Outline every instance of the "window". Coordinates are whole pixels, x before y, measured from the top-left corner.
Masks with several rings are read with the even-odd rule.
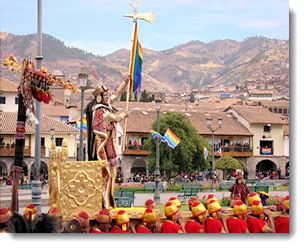
[[[279,109],[279,113],[282,113],[282,109]]]
[[[41,147],[44,147],[45,145],[45,137],[41,137]]]
[[[273,145],[273,141],[262,141],[261,139],[260,144],[260,155],[273,155],[274,153]]]
[[[0,97],[0,104],[6,104],[6,97]]]
[[[264,132],[270,132],[271,130],[271,126],[267,125],[264,125]]]
[[[15,97],[15,105],[18,105],[19,103],[19,97]]]
[[[62,144],[63,138],[55,138],[56,146],[62,146]]]
[[[118,141],[118,145],[121,145],[121,137],[119,137]]]

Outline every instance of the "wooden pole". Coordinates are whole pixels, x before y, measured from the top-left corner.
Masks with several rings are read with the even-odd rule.
[[[131,48],[130,52],[129,67],[129,75],[131,75],[131,71],[132,55],[133,51],[134,35],[136,24],[136,17],[134,17],[133,20],[133,29],[132,33]],[[127,119],[129,118],[125,118],[124,122],[123,135],[123,142],[121,148],[122,146],[122,152],[124,152],[125,148],[126,137],[126,133]],[[129,80],[127,89],[126,104],[126,111],[128,111],[129,104],[130,90],[130,82]]]

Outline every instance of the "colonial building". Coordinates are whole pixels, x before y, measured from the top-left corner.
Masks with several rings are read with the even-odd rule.
[[[215,132],[215,150],[222,146],[223,155],[228,155],[238,158],[241,163],[246,167],[246,158],[253,156],[253,149],[252,145],[253,141],[253,136],[251,132],[231,117],[222,112],[208,111],[190,111],[186,112],[175,109],[167,110],[162,109],[161,116],[167,112],[182,112],[189,117],[190,120],[193,125],[198,131],[199,135],[205,138],[211,145],[212,141],[212,133],[207,127],[207,117],[212,117],[215,121],[220,117],[223,119],[222,127]],[[122,156],[121,169],[124,175],[124,180],[128,179],[133,168],[134,169],[141,169],[148,172],[148,156],[150,151],[144,149],[144,141],[149,138],[150,133],[149,132],[152,126],[152,123],[156,121],[156,111],[150,110],[151,111],[134,109],[130,113],[126,133],[126,138],[125,149],[121,156]],[[216,161],[220,156],[219,152],[215,152]]]
[[[276,101],[261,101],[257,104],[260,106],[262,106],[267,109],[271,112],[276,114],[289,115],[289,101],[287,100],[278,100]]]
[[[285,171],[289,164],[289,151],[287,157],[286,147],[287,145],[285,139],[287,132],[284,128],[286,122],[276,115],[270,112],[266,108],[259,106],[231,106],[224,111],[230,114],[235,118],[235,120],[247,129],[253,134],[253,157],[247,157],[246,166],[249,171],[249,178],[254,178],[257,171],[269,171],[281,169],[283,175],[285,175]],[[288,132],[288,138],[289,136],[289,130]]]
[[[47,172],[52,138],[56,141],[56,147],[60,148],[62,144],[63,139],[66,139],[68,143],[68,152],[70,160],[76,160],[77,151],[76,148],[76,138],[79,132],[76,128],[70,126],[46,116],[42,115],[41,120],[41,172]],[[17,112],[0,112],[1,121],[0,148],[0,173],[6,173],[10,174],[14,163],[15,147],[15,139],[17,116]],[[26,123],[24,155],[23,171],[26,176],[29,172],[34,170],[35,150],[35,126],[31,126]],[[53,138],[50,132],[51,128],[56,129]]]

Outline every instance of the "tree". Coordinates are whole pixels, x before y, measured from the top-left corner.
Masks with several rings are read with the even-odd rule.
[[[190,97],[190,101],[189,99],[190,103],[194,103],[195,101],[195,99],[193,91],[192,90]]]
[[[126,101],[127,93],[126,91],[123,91],[122,95],[121,93],[120,101]]]
[[[210,150],[208,142],[201,137],[193,126],[189,119],[186,115],[178,113],[165,113],[160,118],[160,134],[163,136],[169,127],[180,140],[180,142],[174,150],[161,141],[159,149],[160,155],[160,160],[159,162],[161,170],[166,170],[166,180],[168,181],[172,178],[174,178],[184,172],[202,171],[210,167],[210,158],[205,162],[203,152],[204,146]],[[145,143],[145,149],[152,151],[148,158],[149,162],[149,170],[155,171],[156,157],[156,144],[151,135]],[[157,130],[157,121],[155,121],[152,126],[152,130]]]
[[[139,101],[142,102],[151,102],[152,100],[152,99],[146,91],[145,89],[142,93]]]
[[[223,171],[223,178],[226,179],[227,179],[227,176],[233,171],[237,169],[244,169],[242,164],[236,159],[230,156],[224,156],[222,157],[216,161],[215,166],[216,169],[219,169]]]

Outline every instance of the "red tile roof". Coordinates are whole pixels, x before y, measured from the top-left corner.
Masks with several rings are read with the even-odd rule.
[[[215,133],[217,135],[227,135],[248,136],[252,136],[252,133],[240,124],[236,122],[233,118],[228,116],[222,112],[211,112],[207,113],[201,112],[187,112],[186,114],[189,118],[194,127],[197,129],[200,135],[212,135],[211,131],[207,127],[206,119],[209,114],[214,120],[214,125],[218,125],[217,121],[218,117],[222,117],[223,121],[222,127],[218,129]],[[156,115],[156,111],[148,111],[134,110],[130,112],[130,116],[127,123],[127,133],[143,133],[148,134],[152,126],[153,122],[155,122],[157,117]],[[162,112],[161,115],[165,114],[167,112]]]
[[[44,133],[49,133],[51,128],[55,128],[56,132],[64,133],[68,132],[69,133],[75,133],[79,132],[77,128],[71,126],[63,123],[59,121],[55,120],[44,115],[42,115],[41,120],[41,132]],[[1,134],[11,134],[16,132],[17,112],[0,112],[0,130]],[[26,133],[34,133],[35,131],[35,125],[31,126],[28,124],[26,124]]]
[[[274,114],[269,111],[265,108],[261,106],[231,106],[231,107],[226,110],[226,111],[231,108],[237,112],[242,116],[251,124],[261,124],[265,123],[272,124],[283,124],[285,123],[281,118]]]
[[[0,78],[0,92],[11,93],[18,93],[18,84],[15,83],[9,80],[4,78]]]
[[[69,110],[64,106],[59,105],[57,106],[46,104],[42,104],[42,114],[46,115],[47,116],[69,116]]]

